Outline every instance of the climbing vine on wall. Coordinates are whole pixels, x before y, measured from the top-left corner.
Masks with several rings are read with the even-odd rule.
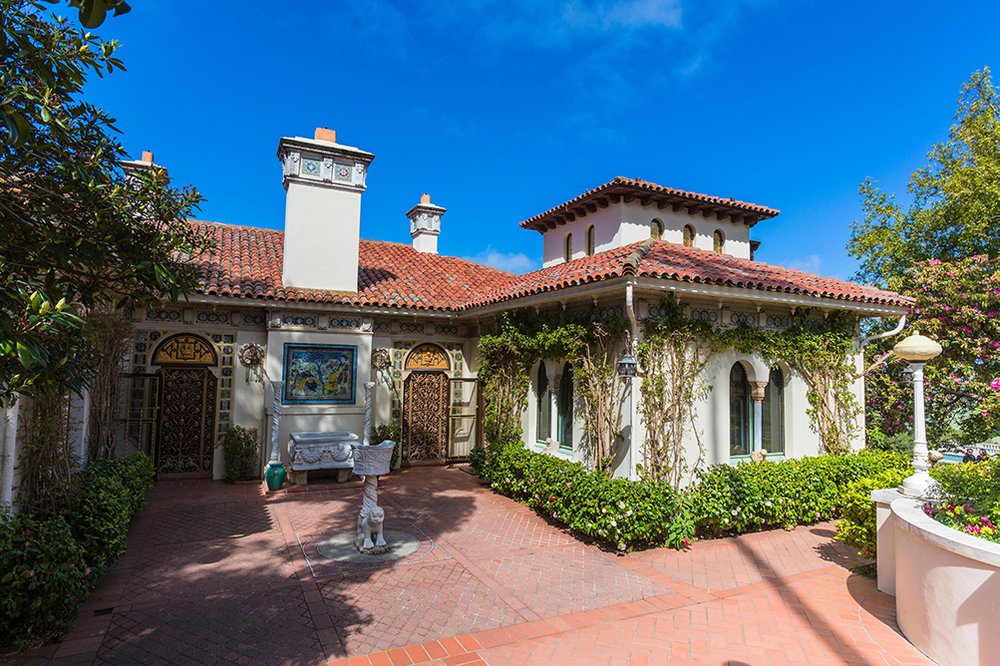
[[[856,377],[851,361],[853,321],[833,315],[821,322],[808,319],[808,312],[800,311],[787,330],[778,332],[745,326],[719,331],[706,322],[697,322],[685,317],[679,305],[669,299],[657,310],[661,315],[646,321],[643,340],[636,346],[643,375],[639,408],[645,424],[644,463],[647,474],[676,488],[683,485],[686,475],[703,461],[706,453],[701,433],[696,426],[696,403],[710,391],[703,373],[714,352],[731,349],[746,353],[758,353],[773,362],[783,362],[804,378],[808,388],[808,415],[825,451],[835,453],[845,453],[855,432],[860,406],[850,386]],[[696,458],[687,461],[685,441],[689,438],[695,442]]]
[[[648,320],[645,325],[644,336],[636,348],[640,365],[643,369],[639,405],[645,426],[644,451],[644,470],[652,478],[668,484],[676,490],[680,488],[688,471],[698,466],[705,458],[706,451],[700,432],[696,426],[696,402],[708,394],[709,387],[702,374],[718,344],[710,325],[703,322],[695,322],[681,316],[678,309],[666,309],[665,318]],[[689,432],[696,443],[696,459],[690,463],[685,457],[685,437]]]
[[[479,376],[486,403],[484,418],[484,433],[488,442],[520,441],[522,437],[521,416],[526,407],[532,366],[541,359],[566,359],[574,369],[574,386],[591,460],[600,468],[606,469],[612,461],[621,438],[621,418],[624,393],[615,373],[615,350],[625,332],[624,322],[616,320],[599,321],[590,313],[540,315],[533,312],[504,313],[498,320],[496,330],[481,337],[479,343],[481,361]]]

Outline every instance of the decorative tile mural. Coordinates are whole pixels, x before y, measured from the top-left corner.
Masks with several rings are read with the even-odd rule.
[[[355,393],[357,362],[357,346],[347,345],[326,345],[285,343],[284,348],[283,373],[283,390],[282,403],[287,404],[354,404]]]

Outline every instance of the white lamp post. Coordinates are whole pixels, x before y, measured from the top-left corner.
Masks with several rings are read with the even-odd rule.
[[[942,350],[941,344],[916,332],[896,344],[892,351],[895,356],[910,363],[909,368],[913,378],[914,396],[914,443],[913,460],[914,474],[904,480],[901,489],[904,494],[914,497],[926,497],[935,483],[928,473],[929,465],[925,425],[923,385],[923,371],[925,362],[939,355]]]

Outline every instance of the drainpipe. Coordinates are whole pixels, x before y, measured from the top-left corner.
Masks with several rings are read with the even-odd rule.
[[[634,473],[635,467],[633,460],[633,454],[636,437],[635,428],[636,424],[635,413],[635,378],[629,378],[629,426],[630,439],[627,454],[627,462],[628,478],[631,479]],[[634,306],[634,279],[629,279],[626,284],[625,303],[625,310],[630,326],[629,334],[631,339],[629,345],[633,350],[638,334],[638,324]]]
[[[20,396],[15,396],[10,406],[2,411],[5,421],[3,434],[2,465],[0,469],[0,506],[12,507],[13,502],[13,487],[15,460],[17,453],[17,439],[18,419],[20,403]]]
[[[869,336],[861,340],[859,344],[859,349],[863,349],[867,344],[875,340],[892,336],[901,332],[905,326],[907,317],[906,315],[902,315],[894,328],[889,331]]]

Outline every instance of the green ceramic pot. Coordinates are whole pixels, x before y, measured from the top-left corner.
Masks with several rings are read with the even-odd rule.
[[[275,491],[280,489],[286,476],[286,471],[281,463],[270,463],[264,476],[268,490]]]

